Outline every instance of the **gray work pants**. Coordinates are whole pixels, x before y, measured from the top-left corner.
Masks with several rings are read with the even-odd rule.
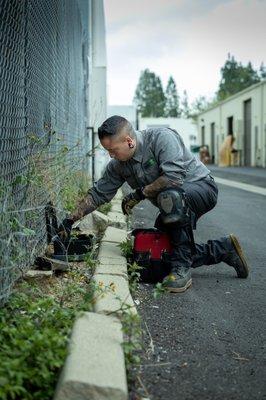
[[[177,223],[169,224],[163,224],[160,214],[155,223],[155,227],[169,233],[174,249],[171,258],[171,267],[174,268],[180,266],[196,268],[202,265],[208,265],[215,264],[222,261],[228,250],[226,246],[227,242],[224,238],[216,240],[210,240],[205,244],[197,244],[193,247],[188,227],[186,226],[180,227]],[[182,187],[186,193],[187,201],[191,214],[192,221],[191,222],[194,229],[196,228],[196,221],[207,212],[214,208],[217,202],[218,193],[218,189],[213,178],[209,177],[196,182],[184,183]]]

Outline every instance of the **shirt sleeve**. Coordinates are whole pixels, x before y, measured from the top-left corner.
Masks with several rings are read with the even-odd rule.
[[[159,166],[160,173],[170,179],[182,185],[186,175],[185,160],[185,147],[182,139],[179,134],[175,131],[165,128],[167,129],[162,129],[155,139],[154,144],[154,154]]]
[[[118,189],[121,187],[125,180],[119,172],[119,167],[116,162],[116,160],[111,160],[107,165],[105,171],[103,175],[94,185],[89,191],[92,197],[94,202],[97,207],[105,203],[110,202],[115,195]]]

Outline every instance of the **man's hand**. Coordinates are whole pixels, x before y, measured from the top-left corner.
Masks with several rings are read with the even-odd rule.
[[[74,224],[74,220],[70,218],[65,218],[60,225],[58,229],[57,234],[61,240],[61,241],[65,241],[69,240],[73,224]]]
[[[145,195],[143,193],[142,189],[138,189],[135,191],[130,193],[126,196],[123,198],[121,206],[122,208],[122,210],[125,215],[129,215],[130,214],[133,207],[138,204],[141,200],[145,199]]]
[[[71,214],[71,218],[73,221],[74,222],[80,219],[94,211],[97,207],[90,193],[88,193],[78,204],[76,210]]]

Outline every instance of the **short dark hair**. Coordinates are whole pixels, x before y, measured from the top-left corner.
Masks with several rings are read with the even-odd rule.
[[[132,136],[134,135],[134,130],[132,126],[128,120],[121,116],[115,115],[111,117],[110,117],[104,121],[102,125],[98,128],[98,135],[99,139],[101,139],[108,136],[114,136],[120,132],[123,128],[127,128],[129,135]]]

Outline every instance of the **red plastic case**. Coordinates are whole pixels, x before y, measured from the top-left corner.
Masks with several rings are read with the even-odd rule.
[[[144,282],[153,282],[151,283],[160,282],[167,275],[168,275],[171,269],[170,262],[170,256],[173,248],[172,247],[169,236],[167,234],[156,229],[137,229],[132,232],[134,236],[133,258],[142,268],[140,271],[140,280]]]

